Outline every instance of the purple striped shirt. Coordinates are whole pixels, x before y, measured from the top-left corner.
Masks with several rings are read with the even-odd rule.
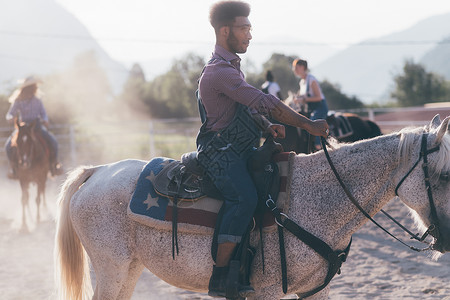
[[[230,52],[216,44],[215,50],[212,56],[213,60],[207,65],[199,81],[199,93],[206,111],[207,117],[206,129],[214,131],[219,131],[229,125],[233,119],[239,102],[251,108],[252,113],[259,113],[268,117],[271,111],[280,100],[274,96],[266,94],[246,82],[243,74],[240,69],[240,59],[238,55]]]

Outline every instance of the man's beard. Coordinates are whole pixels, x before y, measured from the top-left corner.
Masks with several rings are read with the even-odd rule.
[[[239,48],[239,44],[240,44],[238,40],[232,31],[231,30],[227,40],[227,44],[229,48],[230,49],[231,49],[233,53],[245,53],[247,49]]]

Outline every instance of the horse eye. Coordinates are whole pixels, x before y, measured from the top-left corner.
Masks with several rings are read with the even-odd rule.
[[[448,183],[449,179],[449,173],[447,172],[448,173],[444,173],[440,175],[440,179],[443,181],[447,181]]]

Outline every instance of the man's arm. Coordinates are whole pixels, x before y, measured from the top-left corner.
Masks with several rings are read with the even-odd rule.
[[[272,123],[266,118],[262,115],[258,113],[252,113],[252,117],[254,121],[258,127],[261,131],[265,132],[270,125],[272,125]]]
[[[313,121],[296,112],[291,108],[282,102],[280,100],[275,106],[275,108],[270,111],[272,117],[278,121],[282,123],[296,127],[302,128],[306,130],[313,135],[327,137],[328,135],[328,125],[325,120],[319,120]]]
[[[255,113],[251,115],[253,119],[257,125],[259,129],[263,132],[269,133],[270,134],[274,137],[284,138],[285,136],[285,129],[283,125],[277,124],[272,124],[267,118],[262,115],[258,113]]]

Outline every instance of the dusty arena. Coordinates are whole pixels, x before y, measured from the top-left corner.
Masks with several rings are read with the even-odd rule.
[[[354,236],[352,248],[347,262],[343,265],[342,274],[337,276],[331,283],[330,299],[450,299],[450,288],[448,284],[450,255],[443,255],[438,262],[433,261],[425,254],[418,254],[394,241],[379,229],[368,223]],[[21,218],[20,188],[18,183],[7,179],[3,171],[0,186],[0,231],[1,235],[0,252],[0,289],[3,299],[55,299],[53,263],[53,251],[55,227],[55,202],[59,187],[64,177],[48,181],[47,206],[42,212],[42,222],[37,225],[35,219],[34,189],[31,189],[31,202],[28,219],[29,233],[20,232]],[[145,271],[138,282],[132,299],[156,299],[210,299],[207,295],[185,291],[171,286],[160,280],[149,272]],[[413,226],[408,214],[408,210],[400,203],[394,200],[385,209],[409,226]],[[392,231],[402,235],[385,217],[377,215],[376,219]]]

